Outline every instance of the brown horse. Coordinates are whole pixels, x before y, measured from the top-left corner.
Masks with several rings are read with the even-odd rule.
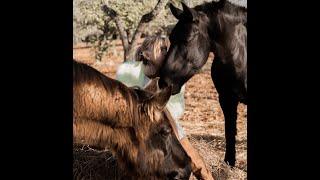
[[[190,159],[184,151],[174,133],[170,124],[163,111],[164,108],[171,94],[171,86],[155,94],[135,88],[129,88],[118,81],[109,78],[91,67],[84,64],[73,61],[73,130],[75,143],[91,145],[97,147],[104,148],[109,147],[117,158],[119,167],[126,170],[127,174],[123,176],[123,179],[188,179],[191,173],[190,166]]]

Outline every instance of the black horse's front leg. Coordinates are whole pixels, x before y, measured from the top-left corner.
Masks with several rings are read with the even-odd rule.
[[[229,163],[230,166],[234,166],[236,159],[236,150],[235,146],[236,142],[236,135],[237,131],[236,127],[237,113],[237,108],[239,101],[238,97],[236,95],[233,90],[235,79],[233,67],[227,64],[224,64],[218,55],[213,62],[211,69],[211,76],[214,83],[216,89],[219,95],[219,103],[223,112],[225,120],[225,135],[226,143],[225,162]]]
[[[225,119],[225,130],[226,148],[225,159],[223,160],[231,166],[235,166],[236,156],[236,147],[235,149],[236,139],[237,130],[236,126],[237,114],[237,110],[238,100],[230,95],[219,94],[219,100]]]

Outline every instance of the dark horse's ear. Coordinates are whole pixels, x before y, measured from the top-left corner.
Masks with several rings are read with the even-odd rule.
[[[190,8],[185,4],[182,2],[181,2],[183,9],[183,13],[185,17],[189,20],[195,21],[197,17],[196,15],[196,11],[194,9]]]
[[[171,3],[169,5],[171,11],[174,16],[178,19],[180,18],[182,13],[183,13],[183,11],[177,8]]]
[[[226,2],[226,0],[220,0],[217,2],[212,1],[213,9],[215,10],[222,9],[224,6]]]

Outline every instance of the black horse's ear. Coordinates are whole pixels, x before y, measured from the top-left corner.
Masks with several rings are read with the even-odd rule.
[[[213,6],[214,10],[222,9],[224,6],[226,2],[226,0],[220,0],[217,2],[212,1],[212,4],[214,7]]]
[[[197,17],[196,15],[196,11],[194,9],[190,8],[185,4],[182,2],[181,2],[183,9],[183,13],[185,17],[189,20],[195,21]]]
[[[183,13],[183,11],[177,8],[171,3],[170,2],[169,7],[173,15],[178,19],[180,18],[182,13]]]

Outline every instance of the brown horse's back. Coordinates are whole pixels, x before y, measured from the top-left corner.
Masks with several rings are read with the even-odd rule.
[[[73,114],[74,120],[81,119],[89,119],[93,121],[99,121],[111,126],[128,126],[133,125],[129,118],[132,114],[130,107],[133,107],[134,98],[135,98],[132,94],[132,90],[125,86],[119,82],[108,77],[91,67],[82,63],[74,61],[73,64]],[[120,113],[123,116],[119,116]]]

